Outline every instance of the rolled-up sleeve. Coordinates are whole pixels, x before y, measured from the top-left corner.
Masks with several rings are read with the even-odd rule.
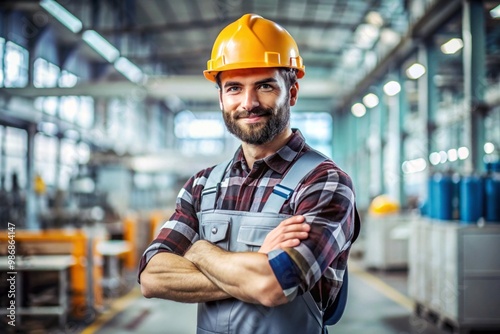
[[[183,256],[193,243],[199,239],[199,224],[197,219],[195,206],[199,204],[199,197],[202,189],[206,181],[206,175],[211,170],[207,169],[190,178],[186,183],[179,193],[176,200],[176,207],[175,211],[168,221],[164,223],[156,237],[144,252],[141,258],[138,271],[138,281],[140,284],[140,275],[145,268],[152,257],[161,252],[170,252]]]
[[[292,196],[290,203],[294,215],[303,215],[311,226],[309,237],[301,242],[299,246],[292,248],[278,249],[268,254],[269,263],[285,294],[289,300],[311,289],[323,276],[327,276],[323,283],[328,285],[325,290],[331,291],[331,297],[335,297],[336,291],[335,287],[341,283],[354,230],[354,208],[355,198],[351,180],[348,175],[334,165],[330,160],[323,163],[308,175]]]

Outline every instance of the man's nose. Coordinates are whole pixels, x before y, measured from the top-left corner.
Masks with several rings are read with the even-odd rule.
[[[241,106],[244,110],[249,111],[253,110],[254,108],[259,106],[259,101],[256,92],[250,89],[245,91],[242,98]]]

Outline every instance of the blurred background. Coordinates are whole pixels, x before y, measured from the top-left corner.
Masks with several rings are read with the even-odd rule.
[[[202,77],[214,41],[221,29],[245,13],[256,13],[283,25],[295,39],[306,67],[306,76],[300,82],[299,103],[292,108],[292,126],[300,129],[309,144],[330,157],[353,178],[363,222],[361,237],[352,248],[350,297],[345,316],[330,332],[341,333],[498,333],[500,329],[500,160],[500,0],[151,0],[41,0],[0,1],[0,180],[1,332],[52,333],[194,333],[197,306],[141,298],[136,281],[137,260],[174,209],[176,195],[192,173],[230,157],[239,144],[225,129],[214,84]],[[14,299],[16,304],[15,325],[9,306]],[[8,280],[10,272],[15,272],[15,284]]]

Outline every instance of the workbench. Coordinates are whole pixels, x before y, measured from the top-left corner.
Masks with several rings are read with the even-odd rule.
[[[69,311],[67,291],[68,289],[68,282],[67,269],[73,265],[75,261],[73,257],[69,255],[35,255],[33,256],[17,256],[15,260],[15,267],[10,269],[7,256],[0,256],[0,270],[7,272],[9,276],[15,276],[15,285],[16,289],[15,293],[16,309],[16,324],[20,324],[22,315],[57,315],[59,318],[59,323],[62,328],[66,323],[67,315]],[[54,306],[30,306],[20,305],[23,298],[23,280],[24,276],[41,271],[53,271],[58,272],[58,305]],[[0,314],[7,314],[8,311],[2,307]]]

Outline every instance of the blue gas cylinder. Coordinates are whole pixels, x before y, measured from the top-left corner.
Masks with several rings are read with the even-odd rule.
[[[488,222],[500,223],[500,162],[490,164],[489,172],[487,176],[484,181],[485,198],[484,213],[484,219]]]
[[[435,197],[434,192],[435,194],[434,178],[435,177],[431,176],[428,181],[428,195],[427,200],[424,207],[425,211],[422,212],[427,216],[432,219],[436,219],[436,212]]]
[[[476,223],[483,215],[484,196],[483,189],[483,181],[481,177],[477,176],[467,176],[462,178],[460,186],[460,219],[463,223],[467,224],[472,223]]]
[[[432,195],[433,199],[433,203],[431,204],[433,207],[432,211],[435,219],[444,220],[453,220],[453,202],[455,195],[455,191],[456,187],[451,176],[447,175],[439,174],[435,174],[433,177],[433,191]]]

